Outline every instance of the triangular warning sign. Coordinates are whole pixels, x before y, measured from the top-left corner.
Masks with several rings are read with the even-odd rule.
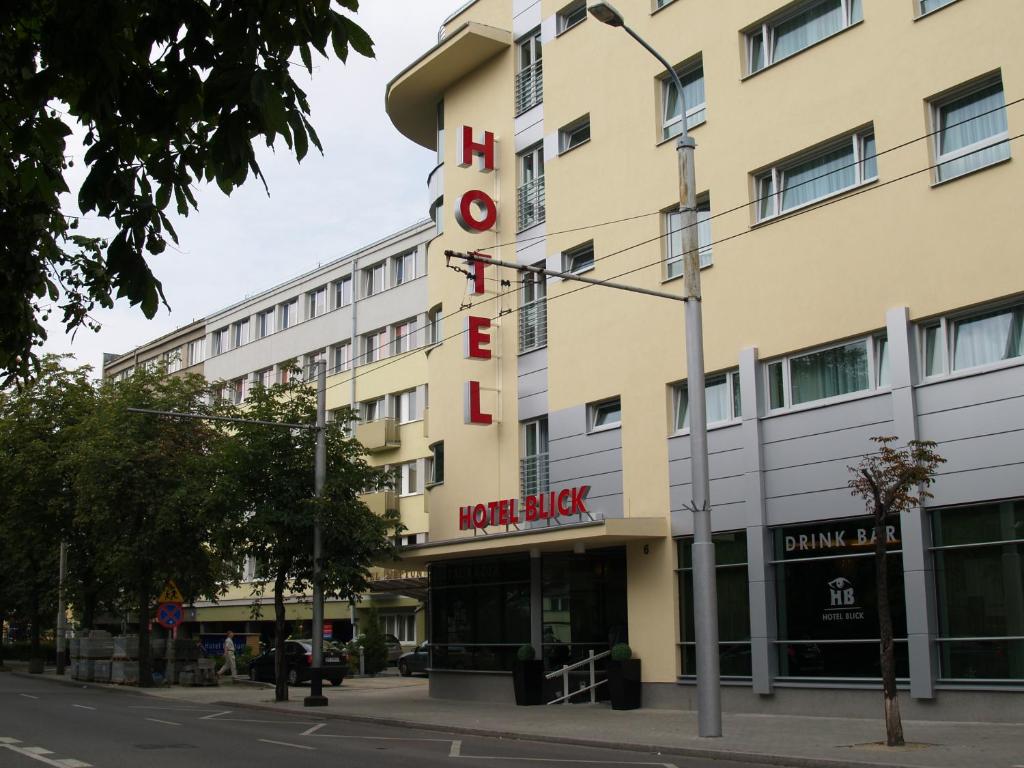
[[[173,580],[168,580],[158,599],[158,603],[183,603],[183,598],[182,594]]]

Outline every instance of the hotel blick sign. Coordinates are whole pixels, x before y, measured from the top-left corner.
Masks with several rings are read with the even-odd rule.
[[[548,520],[579,515],[590,515],[586,505],[586,499],[590,489],[589,485],[580,486],[526,496],[520,504],[518,499],[504,499],[459,507],[459,530],[481,529],[493,526],[517,525],[521,522],[533,522],[539,520]]]

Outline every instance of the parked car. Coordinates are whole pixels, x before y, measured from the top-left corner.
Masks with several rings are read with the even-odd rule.
[[[397,664],[399,672],[403,676],[409,676],[415,673],[427,673],[428,667],[430,662],[429,641],[424,641],[415,650],[403,654],[398,660]]]
[[[285,646],[285,660],[287,672],[287,681],[290,686],[310,681],[312,664],[312,640],[287,640]],[[349,672],[347,655],[341,647],[326,640],[323,646],[323,679],[336,686],[341,684],[344,678]],[[249,664],[249,679],[255,681],[275,682],[275,649],[271,649],[252,659]]]
[[[383,636],[388,650],[388,658],[387,660],[389,665],[397,664],[400,657],[405,653],[398,638],[392,634],[385,633]],[[355,642],[360,645],[364,642],[364,635],[360,634],[357,638]]]

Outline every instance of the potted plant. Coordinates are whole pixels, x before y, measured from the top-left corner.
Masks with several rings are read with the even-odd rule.
[[[627,643],[619,643],[612,647],[607,674],[609,693],[612,709],[617,710],[625,710],[641,708],[641,687],[640,660],[632,657],[632,651]]]
[[[516,704],[522,706],[543,704],[543,685],[544,679],[543,662],[535,659],[535,650],[531,644],[523,644],[517,651],[516,657],[513,668],[513,680]]]

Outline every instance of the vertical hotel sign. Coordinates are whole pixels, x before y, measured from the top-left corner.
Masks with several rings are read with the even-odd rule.
[[[497,218],[497,204],[491,196],[479,189],[472,189],[461,195],[456,201],[455,216],[460,227],[467,232],[476,233],[488,231],[495,226]],[[472,126],[462,125],[457,135],[456,153],[459,167],[470,167],[476,157],[478,172],[489,173],[496,169],[495,138],[493,132],[484,131],[479,141],[475,138]],[[490,331],[491,321],[490,317],[469,315],[465,320],[464,335],[464,357],[471,360],[490,360],[492,356]],[[465,424],[480,425],[490,425],[493,421],[493,415],[484,411],[481,404],[481,384],[478,379],[465,382],[464,405]],[[472,284],[469,291],[473,295],[485,294],[484,260],[489,257],[479,253],[476,260],[472,262]]]

